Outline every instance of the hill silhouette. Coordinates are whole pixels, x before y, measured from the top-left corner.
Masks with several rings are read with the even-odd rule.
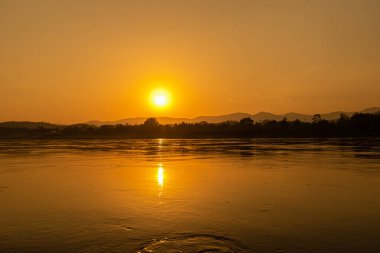
[[[199,116],[195,118],[184,118],[162,117],[157,117],[157,120],[162,124],[189,123],[197,123],[202,122],[215,123],[219,123],[227,121],[238,121],[243,118],[249,117],[253,119],[257,122],[268,120],[282,120],[285,116],[289,121],[299,120],[303,122],[312,122],[313,115],[291,112],[284,114],[275,114],[267,112],[259,112],[255,114],[244,113],[238,112],[224,115],[210,116]],[[119,120],[111,121],[103,121],[95,120],[86,122],[85,124],[93,125],[97,126],[106,125],[114,125],[123,124],[136,125],[143,124],[148,117],[135,117],[131,118],[127,118]],[[335,112],[320,114],[322,119],[331,120],[335,120],[339,118],[342,113],[351,116],[356,112],[335,111]],[[380,112],[380,107],[371,107],[358,112],[359,113],[373,113]]]
[[[195,123],[205,122],[212,123],[219,123],[231,121],[239,121],[243,118],[251,118],[256,122],[273,121],[280,121],[285,118],[289,121],[293,121],[298,120],[302,122],[313,122],[313,115],[303,114],[290,112],[285,114],[274,114],[266,112],[259,112],[255,114],[241,113],[233,113],[224,115],[212,116],[199,116],[195,118],[184,118],[162,117],[158,117],[156,118],[159,123],[163,125],[169,124],[190,123],[194,124]],[[66,126],[65,125],[55,124],[44,122],[16,121],[9,121],[5,122],[0,122],[0,127],[7,128],[20,128],[35,129],[39,128],[52,129],[58,129]],[[132,118],[126,118],[121,120],[109,121],[92,120],[81,124],[88,125],[98,126],[109,125],[139,125],[144,123],[149,117],[136,117]],[[342,113],[348,116],[353,116],[355,112],[336,111],[334,112],[324,114],[320,114],[320,118],[331,121],[339,119]],[[380,107],[371,107],[356,113],[368,113],[371,114],[380,113]]]
[[[380,112],[377,113],[356,113],[351,116],[342,113],[338,119],[334,120],[330,120],[322,119],[320,114],[313,115],[312,122],[303,122],[299,120],[288,120],[286,116],[280,120],[272,120],[256,121],[249,117],[245,117],[239,120],[230,120],[217,123],[207,122],[203,121],[195,123],[163,124],[155,118],[149,118],[145,120],[143,124],[135,125],[124,124],[95,126],[87,124],[78,124],[63,126],[50,124],[41,122],[37,123],[25,122],[18,123],[13,122],[0,124],[0,139],[56,139],[71,138],[75,139],[98,138],[244,138],[267,137],[292,137],[290,138],[303,137],[311,138],[320,137],[380,137]],[[245,114],[235,114],[234,117],[239,117]]]
[[[20,121],[10,121],[6,122],[2,122],[0,123],[0,127],[9,128],[22,128],[35,129],[39,128],[52,129],[56,129],[62,127],[62,125],[53,124],[45,122],[38,122]]]

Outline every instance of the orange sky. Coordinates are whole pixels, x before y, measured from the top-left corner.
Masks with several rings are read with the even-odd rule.
[[[311,114],[338,110],[355,111],[380,104],[380,0],[323,0],[315,1],[293,0],[228,0],[148,0],[140,1],[102,0],[55,1],[47,0],[0,0],[0,121],[17,120],[47,121],[58,123],[82,122],[94,119],[109,120],[138,116],[160,116],[189,117],[240,112],[254,113],[260,111],[283,113],[292,111]],[[158,112],[152,109],[148,100],[151,90],[159,86],[172,92],[172,106]]]

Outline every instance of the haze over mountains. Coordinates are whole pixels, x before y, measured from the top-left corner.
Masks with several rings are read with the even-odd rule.
[[[256,121],[260,122],[266,120],[282,120],[285,116],[290,122],[297,119],[304,122],[311,122],[313,115],[303,114],[290,112],[285,114],[274,114],[266,112],[260,112],[255,114],[241,113],[236,113],[214,116],[201,116],[194,118],[183,118],[161,117],[157,117],[157,120],[162,124],[172,124],[185,122],[186,123],[196,123],[205,121],[211,123],[218,123],[228,121],[238,121],[243,118],[250,117]],[[13,128],[26,128],[33,129],[42,128],[55,129],[65,126],[63,125],[41,122],[17,121],[9,121],[7,122],[1,122],[0,127]],[[135,117],[133,118],[128,118],[112,121],[90,121],[83,124],[99,126],[104,125],[130,124],[128,125],[142,124],[148,117]],[[356,112],[352,112],[337,111],[320,115],[322,119],[331,120],[338,119],[342,113],[346,114],[349,116]],[[371,107],[358,112],[360,113],[380,113],[380,107]]]
[[[157,117],[157,120],[162,124],[172,124],[185,122],[186,123],[195,123],[205,121],[211,123],[218,123],[226,121],[238,121],[243,118],[250,117],[256,121],[273,120],[282,120],[285,116],[289,121],[298,120],[306,122],[311,122],[313,115],[303,114],[290,112],[285,114],[274,114],[266,112],[259,112],[255,114],[241,113],[235,113],[223,115],[213,116],[201,116],[194,118],[183,118],[161,117]],[[148,117],[136,117],[132,118],[127,118],[119,120],[111,121],[102,121],[94,120],[85,123],[87,124],[99,126],[104,125],[129,124],[132,125],[145,123],[144,122]],[[338,119],[342,113],[346,114],[350,116],[356,112],[337,111],[320,115],[322,119],[331,120]],[[361,113],[376,113],[380,112],[380,107],[371,107],[358,112]]]

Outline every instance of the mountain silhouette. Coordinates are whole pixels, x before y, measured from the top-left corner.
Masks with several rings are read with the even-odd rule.
[[[269,120],[274,120],[279,121],[285,118],[289,121],[299,120],[303,122],[311,122],[313,115],[303,114],[291,112],[284,114],[275,114],[267,112],[259,112],[255,114],[244,113],[238,112],[240,113],[233,113],[224,115],[210,116],[200,116],[193,118],[156,117],[160,124],[172,124],[185,122],[186,123],[195,123],[200,122],[217,123],[229,121],[239,121],[243,118],[249,117],[258,122]],[[36,129],[38,128],[57,129],[65,126],[64,125],[58,124],[54,124],[43,122],[17,121],[10,121],[6,122],[1,122],[0,127],[13,128],[21,128]],[[148,117],[135,117],[131,118],[127,118],[113,121],[102,121],[96,120],[85,122],[84,124],[97,126],[122,124],[135,125],[143,124]],[[342,113],[351,116],[356,112],[335,111],[330,113],[320,114],[322,119],[325,119],[330,121],[338,119]],[[370,114],[380,113],[380,107],[371,107],[358,112],[359,113],[372,113]]]
[[[56,129],[60,127],[62,127],[62,125],[54,124],[43,122],[39,122],[21,121],[9,121],[7,122],[2,122],[0,123],[0,127],[11,128],[22,128],[35,129],[39,128],[52,129]]]
[[[256,121],[275,120],[279,121],[286,117],[286,119],[290,121],[299,120],[305,122],[311,122],[313,115],[290,112],[285,114],[275,114],[267,112],[259,112],[255,114],[244,113],[238,112],[240,113],[233,113],[224,115],[210,116],[199,116],[195,118],[185,118],[163,117],[157,117],[157,120],[162,124],[172,124],[185,122],[186,123],[194,123],[201,122],[205,121],[211,123],[218,123],[228,121],[238,121],[243,118],[250,117]],[[127,118],[119,120],[111,121],[101,121],[95,120],[86,122],[86,124],[99,126],[104,125],[128,124],[130,125],[143,124],[148,117],[136,117],[132,118]],[[331,113],[320,114],[322,119],[330,120],[334,120],[339,118],[342,113],[346,114],[349,116],[353,115],[355,112],[336,111]],[[375,113],[380,112],[380,107],[371,107],[358,112],[359,113]]]

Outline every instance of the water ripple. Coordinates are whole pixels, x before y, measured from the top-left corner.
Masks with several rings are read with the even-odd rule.
[[[164,238],[159,240],[153,240],[147,243],[137,250],[137,253],[204,253],[212,252],[215,253],[250,253],[254,252],[250,250],[238,241],[232,239],[217,235],[205,234],[199,234],[183,233],[181,234],[175,234]]]

